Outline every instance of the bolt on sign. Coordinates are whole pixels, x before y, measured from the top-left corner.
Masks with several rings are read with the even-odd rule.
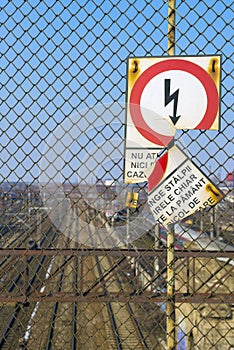
[[[200,210],[209,208],[215,205],[223,198],[223,194],[205,175],[187,156],[178,146],[174,146],[162,156],[158,160],[155,164],[155,166],[148,179],[148,189],[149,193],[148,202],[150,208],[157,222],[163,225],[175,223]]]
[[[125,151],[125,168],[124,175],[126,183],[133,183],[145,181],[146,177],[144,171],[151,167],[151,163],[162,149],[164,149],[173,139],[177,129],[189,129],[218,130],[220,125],[220,76],[221,56],[171,56],[169,57],[155,57],[133,58],[128,58],[128,76],[126,126]]]

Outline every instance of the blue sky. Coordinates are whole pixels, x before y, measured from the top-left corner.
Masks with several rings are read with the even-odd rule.
[[[127,60],[128,56],[167,56],[167,24],[168,2],[163,0],[147,1],[113,1],[96,1],[14,0],[10,2],[2,0],[0,10],[1,29],[0,56],[0,97],[1,101],[0,134],[1,141],[0,156],[0,181],[32,181],[38,177],[40,160],[47,141],[51,134],[68,117],[80,110],[88,110],[99,103],[124,102],[126,97]],[[208,55],[222,54],[221,115],[221,132],[210,131],[202,132],[198,131],[178,132],[177,137],[188,149],[205,171],[211,171],[224,177],[226,172],[233,170],[233,144],[233,113],[231,109],[233,98],[233,57],[233,0],[215,1],[176,0],[176,38],[175,55]],[[119,131],[119,138],[124,137],[124,124]],[[124,118],[122,114],[117,122],[124,123]],[[107,132],[105,137],[113,137]]]

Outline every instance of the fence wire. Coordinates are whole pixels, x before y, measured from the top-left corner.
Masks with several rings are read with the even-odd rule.
[[[167,230],[157,224],[147,204],[148,193],[147,184],[127,185],[123,182],[127,70],[127,57],[168,56],[168,13],[170,1],[95,0],[91,1],[55,0],[2,0],[0,7],[0,53],[1,110],[0,127],[1,144],[0,153],[0,255],[0,349],[168,349],[168,302],[173,303],[174,334],[174,349],[198,350],[211,349],[234,350],[233,315],[234,296],[233,285],[233,167],[233,1],[229,0],[177,0],[175,7],[175,39],[174,48],[176,56],[221,55],[220,130],[178,130],[174,140],[225,195],[223,200],[213,208],[199,211],[175,225],[174,281],[167,281]],[[137,208],[126,208],[126,198],[130,191],[139,193]],[[167,283],[174,283],[174,293],[168,300]]]

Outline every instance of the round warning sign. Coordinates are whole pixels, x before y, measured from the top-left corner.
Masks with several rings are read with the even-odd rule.
[[[147,139],[163,146],[167,145],[171,138],[161,133],[159,124],[154,123],[153,117],[154,113],[143,113],[147,109],[156,113],[166,120],[177,129],[218,129],[214,126],[218,116],[219,108],[219,93],[212,74],[202,66],[190,60],[182,59],[166,59],[152,64],[140,74],[132,88],[129,99],[130,105],[130,114],[133,122],[138,131]],[[215,71],[216,68],[214,64],[211,68]]]

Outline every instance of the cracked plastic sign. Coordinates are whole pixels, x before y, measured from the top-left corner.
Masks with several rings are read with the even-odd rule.
[[[220,56],[205,56],[183,57],[161,57],[129,58],[128,65],[128,82],[126,126],[125,159],[130,160],[125,165],[125,183],[142,182],[146,180],[145,171],[148,171],[152,159],[155,160],[155,156],[170,143],[173,139],[177,129],[201,129],[206,130],[210,129],[215,130],[219,129],[220,120],[219,116],[220,74]],[[139,145],[140,144],[142,148],[138,148],[134,145],[133,140]]]
[[[149,175],[148,182],[149,197],[148,202],[150,208],[157,222],[163,225],[166,225],[180,221],[198,211],[209,208],[215,205],[223,198],[223,194],[187,156],[177,146],[173,146],[170,150],[163,155],[156,163],[153,172]]]

